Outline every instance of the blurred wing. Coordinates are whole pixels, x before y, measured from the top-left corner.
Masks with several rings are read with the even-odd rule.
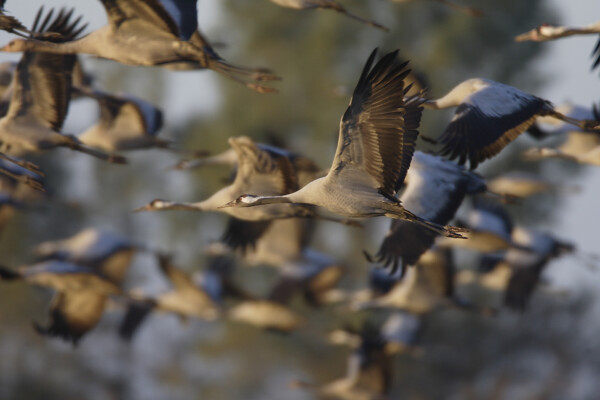
[[[238,156],[238,167],[235,179],[233,185],[237,186],[244,193],[249,193],[263,195],[281,195],[291,193],[298,190],[298,185],[296,172],[289,158],[259,147],[247,137],[241,137],[237,138],[231,138],[229,142],[236,152]]]
[[[444,146],[441,151],[441,155],[446,155],[451,159],[459,158],[459,163],[463,165],[468,157],[472,170],[476,167],[478,163],[492,157],[498,153],[509,143],[528,128],[535,121],[535,117],[546,109],[551,108],[551,104],[547,101],[521,91],[513,87],[496,82],[468,96],[457,109],[454,116],[439,140]]]
[[[100,295],[90,291],[75,291],[71,292],[65,292],[56,294],[52,302],[50,310],[50,325],[44,328],[36,324],[36,329],[40,334],[59,337],[68,341],[72,341],[75,345],[80,340],[82,336],[95,327],[101,318],[106,304],[106,296]]]
[[[12,83],[13,92],[7,115],[13,118],[22,118],[33,119],[36,123],[60,132],[68,109],[71,93],[71,77],[76,59],[76,55],[64,55],[45,53],[36,53],[24,52],[14,74]],[[76,28],[82,17],[76,19],[72,24],[70,21],[73,11],[61,10],[55,19],[51,20],[54,11],[52,9],[38,27],[42,14],[42,9],[39,10],[34,26],[34,30],[39,33],[55,32],[61,35],[60,41],[74,38],[86,27]]]
[[[169,256],[159,256],[159,266],[161,270],[171,283],[176,290],[192,290],[197,291],[199,290],[189,275],[171,264]]]
[[[354,92],[349,106],[341,119],[337,150],[330,173],[335,173],[347,167],[352,167],[365,171],[374,179],[381,193],[390,197],[394,196],[402,182],[409,167],[414,150],[422,109],[419,102],[412,98],[405,102],[404,97],[409,88],[405,88],[403,80],[410,70],[404,68],[408,64],[398,62],[395,51],[386,55],[371,69],[376,53],[376,49],[368,59]]]
[[[546,260],[540,260],[537,264],[527,266],[523,265],[517,266],[512,266],[513,271],[508,283],[504,296],[504,304],[513,310],[524,311],[534,290],[538,283],[544,266],[546,265]]]
[[[423,218],[441,225],[445,225],[451,220],[462,203],[466,193],[485,190],[485,181],[476,174],[465,171],[463,167],[435,156],[419,152],[415,152],[411,166],[408,172],[408,185],[400,199],[406,209]],[[392,220],[388,234],[384,239],[377,255],[377,260],[387,266],[392,266],[392,274],[399,265],[401,259],[403,267],[416,264],[421,255],[432,246],[438,235],[431,230],[410,222],[402,220]]]
[[[158,108],[147,102],[132,96],[118,96],[95,90],[91,96],[97,99],[100,107],[100,125],[105,133],[118,135],[119,139],[131,138],[148,135],[155,136],[162,126],[163,121],[162,117],[162,113]]]
[[[267,231],[273,220],[255,221],[248,221],[242,220],[232,217],[230,217],[225,231],[221,239],[225,243],[234,250],[239,250],[245,253],[248,248],[254,249],[257,242],[263,234]]]
[[[118,331],[120,337],[126,341],[130,341],[156,305],[155,301],[150,299],[136,300],[130,299],[127,310],[120,324]]]
[[[114,30],[118,29],[127,24],[135,24],[141,22],[155,30],[159,30],[168,32],[178,37],[182,40],[188,40],[197,29],[197,13],[196,0],[101,0],[102,3],[107,13],[110,24]]]

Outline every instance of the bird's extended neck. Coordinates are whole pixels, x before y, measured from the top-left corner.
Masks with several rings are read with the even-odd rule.
[[[55,43],[47,41],[43,41],[34,39],[21,39],[24,41],[22,50],[27,51],[33,51],[50,53],[57,54],[78,54],[81,50],[79,40],[67,42],[59,43]],[[12,51],[5,47],[1,51]]]
[[[252,204],[252,206],[262,205],[273,204],[289,203],[293,203],[295,202],[291,200],[288,195],[284,195],[282,196],[261,196],[255,199],[255,200]]]
[[[206,211],[201,201],[197,203],[179,202],[167,202],[159,209],[164,210],[175,210],[196,211]]]

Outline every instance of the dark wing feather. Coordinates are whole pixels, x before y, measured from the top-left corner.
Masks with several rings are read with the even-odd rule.
[[[156,305],[155,301],[151,299],[144,299],[142,300],[130,300],[125,314],[120,324],[118,331],[119,335],[123,340],[130,341],[138,330],[139,328]]]
[[[221,239],[225,243],[234,250],[239,250],[244,254],[249,248],[254,249],[257,242],[260,238],[267,230],[271,224],[272,220],[256,221],[249,221],[241,220],[236,218],[230,217],[225,231]]]
[[[48,327],[43,327],[38,324],[34,324],[36,331],[41,334],[48,336],[59,337],[76,345],[83,335],[96,326],[103,314],[107,297],[90,291],[77,291],[75,292],[65,292],[56,294],[51,304],[50,315],[51,322]]]
[[[415,265],[418,260],[433,244],[437,235],[434,231],[422,227],[414,223],[401,220],[393,220],[388,234],[384,239],[374,259],[384,266],[390,268],[390,273],[394,274],[398,268],[402,268],[401,274],[403,277],[405,268],[411,265]],[[431,222],[441,223],[434,220]]]
[[[552,108],[551,103],[545,100],[526,94],[522,95],[514,94],[513,96],[519,100],[522,106],[516,109],[511,114],[497,116],[493,115],[487,115],[475,104],[463,103],[458,107],[452,120],[438,140],[444,145],[440,153],[451,159],[459,158],[459,163],[463,165],[468,157],[472,170],[481,162],[499,153],[505,146],[530,127],[535,120],[535,117]]]
[[[513,267],[513,271],[508,283],[504,296],[504,304],[513,310],[524,311],[534,290],[540,279],[541,273],[547,261],[545,259],[532,266],[527,266]]]
[[[107,13],[110,24],[113,29],[119,29],[122,25],[139,21],[149,24],[154,29],[168,32],[183,40],[188,40],[196,30],[197,26],[197,17],[196,0],[101,0],[102,3]]]
[[[59,131],[62,127],[67,112],[70,99],[71,81],[71,74],[75,58],[71,56],[58,55],[47,53],[35,53],[25,52],[22,57],[13,76],[13,93],[7,114],[10,119],[25,115],[34,117],[40,125]]]
[[[33,115],[41,125],[46,126],[56,131],[60,131],[68,110],[71,92],[71,76],[76,59],[76,55],[64,55],[45,53],[33,53],[25,52],[22,57],[13,76],[13,93],[7,115],[14,117],[26,114]],[[36,18],[35,33],[47,33],[52,32],[59,33],[62,37],[61,39],[51,38],[47,40],[61,41],[76,37],[85,26],[79,29],[77,27],[81,17],[71,23],[73,10],[69,11],[62,9],[54,20],[50,20],[54,10],[51,10],[38,28],[38,24],[41,19],[42,8]]]
[[[349,106],[342,118],[335,161],[332,170],[340,170],[347,164],[363,169],[378,183],[380,193],[392,198],[404,179],[413,154],[422,110],[421,103],[414,98],[405,101],[404,96],[410,88],[404,86],[403,80],[410,70],[405,69],[407,62],[401,63],[397,60],[397,51],[386,55],[371,69],[376,54],[375,50],[368,59],[354,92]]]
[[[71,19],[73,17],[74,9],[61,8],[56,18],[52,19],[54,13],[54,9],[49,10],[42,22],[42,18],[45,7],[41,6],[36,15],[31,32],[31,37],[38,39],[42,38],[45,40],[60,43],[75,40],[83,31],[87,26],[87,24],[79,25],[84,16],[80,16],[72,22]],[[43,35],[49,33],[57,35]]]
[[[592,66],[591,69],[593,70],[597,68],[600,64],[600,35],[593,50],[591,56],[593,60]]]

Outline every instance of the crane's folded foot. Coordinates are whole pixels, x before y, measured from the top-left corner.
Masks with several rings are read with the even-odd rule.
[[[256,81],[280,81],[281,79],[282,78],[274,74],[271,70],[264,68],[258,68],[255,72],[250,75],[251,78]]]
[[[468,229],[454,226],[444,226],[444,236],[448,237],[455,238],[467,239],[467,237],[460,234],[460,232],[465,233],[470,231]]]
[[[29,176],[25,176],[21,181],[26,185],[32,188],[41,192],[46,192],[45,186],[42,183],[35,179]]]
[[[278,93],[278,90],[273,88],[268,87],[253,83],[246,83],[246,87],[252,90],[262,94],[273,93]]]

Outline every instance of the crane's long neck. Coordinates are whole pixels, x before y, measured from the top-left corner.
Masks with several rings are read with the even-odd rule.
[[[285,195],[281,196],[261,196],[256,199],[252,204],[253,205],[280,204],[281,203],[293,203],[295,202],[290,199],[289,195]]]
[[[461,103],[455,99],[454,96],[450,96],[451,93],[448,94],[438,99],[434,100],[430,99],[426,99],[423,103],[423,107],[429,109],[442,109],[457,106]]]
[[[50,53],[57,54],[76,54],[82,52],[81,42],[83,39],[72,41],[60,43],[55,43],[47,41],[43,41],[34,39],[24,39],[26,42],[26,51],[33,51]],[[88,53],[87,51],[84,52]]]
[[[206,211],[202,204],[203,202],[194,203],[180,202],[170,202],[161,207],[161,210],[174,210],[195,211]]]

